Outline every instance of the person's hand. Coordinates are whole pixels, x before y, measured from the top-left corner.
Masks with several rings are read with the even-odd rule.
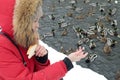
[[[84,52],[84,48],[80,47],[79,49],[72,53],[68,55],[68,57],[71,61],[72,62],[80,61],[81,59],[86,57],[88,53],[86,52]]]
[[[45,49],[46,48],[40,45],[38,45],[35,50],[35,56],[42,57],[44,56],[49,52]]]

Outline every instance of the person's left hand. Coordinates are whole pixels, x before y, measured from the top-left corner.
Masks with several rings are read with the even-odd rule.
[[[45,56],[48,52],[44,46],[38,45],[37,46],[35,50],[35,56],[41,57]]]
[[[84,58],[88,55],[88,54],[89,53],[84,51],[84,47],[79,47],[79,49],[78,49],[74,52],[70,53],[68,56],[69,59],[73,62],[79,61]]]

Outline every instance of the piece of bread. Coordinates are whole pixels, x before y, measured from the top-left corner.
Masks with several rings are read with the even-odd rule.
[[[27,53],[29,59],[33,56],[35,55],[35,50],[37,46],[37,44],[30,46],[27,52]]]

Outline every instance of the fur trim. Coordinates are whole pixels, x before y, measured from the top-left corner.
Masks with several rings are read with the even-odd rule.
[[[42,6],[42,0],[16,0],[16,4],[14,9],[13,24],[14,28],[13,26],[14,34],[14,36],[16,43],[24,47],[28,47],[27,48],[31,45],[37,44],[38,42],[38,36],[35,35],[39,33],[34,33],[33,30],[33,19],[34,15],[36,12],[38,7],[41,6]]]

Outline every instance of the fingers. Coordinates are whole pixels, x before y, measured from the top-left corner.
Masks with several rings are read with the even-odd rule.
[[[85,58],[88,54],[88,52],[85,52],[85,48],[83,47],[79,47],[79,48],[76,53],[77,56],[81,56],[81,58]]]
[[[79,49],[77,49],[77,52],[82,53],[84,53],[85,48],[83,47],[79,47]]]
[[[35,55],[41,57],[42,57],[47,54],[47,50],[42,46],[38,46],[35,51]]]
[[[85,50],[85,47],[81,47],[81,45],[78,50]]]
[[[83,58],[85,58],[88,54],[88,52],[86,52],[85,54],[84,52]]]

